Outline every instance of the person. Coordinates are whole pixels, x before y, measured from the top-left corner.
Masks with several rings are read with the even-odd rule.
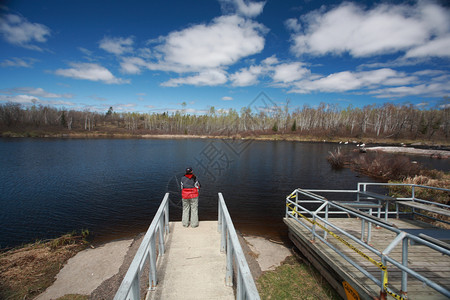
[[[182,218],[182,223],[184,227],[188,227],[189,223],[192,228],[198,227],[198,204],[199,190],[201,186],[195,175],[194,175],[191,167],[186,168],[186,174],[181,178],[182,200],[183,207]]]

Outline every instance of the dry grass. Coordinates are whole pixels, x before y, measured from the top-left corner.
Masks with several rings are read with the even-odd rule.
[[[273,271],[264,272],[257,281],[257,286],[261,299],[341,299],[341,298],[318,272],[313,268],[303,263],[299,262],[295,256],[289,256],[282,264]]]
[[[54,240],[46,242],[38,242],[19,248],[0,253],[0,299],[10,300],[21,299],[31,299],[38,294],[42,292],[53,283],[57,274],[67,260],[86,247],[86,242],[82,236],[76,236],[72,234],[68,234]]]
[[[331,152],[327,159],[333,168],[349,167],[358,172],[376,178],[386,180],[402,180],[409,177],[417,175],[423,170],[420,165],[411,161],[409,157],[401,154],[391,154],[379,152],[361,153],[353,151],[342,152],[338,148],[335,152]]]
[[[448,189],[450,186],[450,173],[441,171],[424,169],[420,164],[413,163],[407,155],[376,152],[367,153],[347,152],[336,151],[327,158],[333,168],[349,167],[356,171],[375,178],[395,183],[415,184]],[[421,188],[415,188],[415,197],[421,199],[450,205],[450,194],[447,192],[436,190]],[[411,188],[406,186],[396,186],[389,189],[391,195],[395,197],[406,198],[411,196]],[[450,229],[450,225],[437,221],[431,221],[430,219],[421,217],[422,220],[437,226]],[[450,218],[424,211],[421,213],[443,220],[450,221]]]
[[[330,154],[327,158],[328,161],[333,169],[340,169],[344,167],[346,162],[346,157],[343,152],[340,151],[340,148],[339,148],[333,152],[330,151],[329,154]]]
[[[412,177],[408,177],[401,181],[391,181],[391,182],[411,184],[422,185],[448,189],[450,186],[450,173],[434,170],[421,170],[420,175],[416,175]],[[415,197],[417,198],[444,204],[450,205],[450,193],[448,192],[437,190],[421,188],[415,187]],[[411,188],[406,186],[394,186],[389,188],[390,194],[396,197],[411,197]],[[445,223],[422,217],[418,216],[416,217],[435,226],[447,229],[450,229],[450,225]],[[423,210],[422,213],[438,219],[450,222],[450,218]]]

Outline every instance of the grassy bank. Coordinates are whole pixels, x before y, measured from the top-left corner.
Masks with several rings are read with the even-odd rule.
[[[11,300],[16,300],[31,299],[42,292],[54,282],[55,277],[66,262],[70,258],[80,251],[86,248],[87,244],[85,239],[86,231],[79,235],[75,233],[65,235],[59,238],[48,241],[40,241],[17,248],[6,251],[0,252],[0,299]],[[74,300],[79,298],[70,298]]]
[[[276,134],[260,133],[251,132],[227,135],[209,135],[187,134],[153,134],[134,132],[136,133],[123,131],[119,132],[107,131],[69,131],[67,130],[59,131],[31,130],[29,131],[8,131],[0,132],[0,137],[19,138],[61,138],[84,139],[94,139],[98,138],[103,139],[205,139],[209,138],[214,139],[241,139],[265,141],[287,141],[310,142],[319,142],[340,143],[345,141],[379,145],[406,145],[437,146],[450,147],[450,142],[446,139],[440,140],[410,139],[382,138],[384,137],[374,138],[368,137],[355,139],[355,137],[337,136],[333,137],[318,135],[308,135],[288,133],[280,133]]]
[[[341,298],[337,293],[320,274],[320,273],[308,264],[304,262],[296,256],[289,256],[282,264],[273,271],[267,271],[262,274],[256,282],[261,299],[323,299],[336,300]]]

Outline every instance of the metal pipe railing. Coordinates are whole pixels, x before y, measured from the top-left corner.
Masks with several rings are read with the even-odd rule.
[[[164,245],[165,241],[165,237],[169,232],[169,193],[166,193],[154,217],[152,222],[147,231],[135,256],[113,300],[140,300],[140,278],[145,263],[148,259],[150,260],[149,281],[149,290],[155,289],[157,282],[156,262],[157,258],[156,253],[156,237],[159,237],[159,257],[163,255],[165,249]]]
[[[233,286],[233,276],[235,276],[237,285],[236,290],[236,299],[240,300],[243,299],[258,300],[260,297],[255,284],[246,260],[233,224],[224,200],[222,193],[218,193],[218,228],[221,233],[221,251],[226,252],[227,256],[226,278],[225,279],[227,286]]]
[[[375,220],[369,215],[360,213],[356,210],[350,210],[336,203],[329,201],[322,196],[314,194],[315,190],[308,190],[296,189],[290,195],[286,197],[286,217],[292,217],[310,232],[313,240],[317,237],[344,259],[359,270],[367,277],[378,285],[390,292],[388,288],[384,286],[385,281],[384,274],[387,270],[385,266],[387,261],[402,271],[401,292],[407,294],[407,274],[412,276],[446,296],[450,298],[450,291],[431,280],[409,268],[407,263],[408,255],[408,241],[412,240],[423,245],[428,247],[445,255],[450,255],[450,251],[438,245],[429,242],[419,237],[405,232],[391,226],[384,222]],[[361,239],[349,233],[328,221],[328,216],[330,213],[329,208],[334,208],[343,211],[349,215],[360,219],[362,223],[361,231],[364,231],[364,222],[368,222],[369,230],[372,223],[397,234],[391,242],[386,249],[378,250],[363,242],[364,232],[361,232]],[[327,233],[331,234],[339,240],[357,252],[360,251],[335,234],[328,230],[329,226],[343,236],[350,239],[379,257],[384,268],[381,268],[381,281],[364,271],[362,266],[357,263],[330,244],[327,240]],[[402,260],[401,262],[389,257],[389,253],[394,247],[402,242]],[[311,198],[318,204],[322,203],[319,208],[314,211],[301,206],[303,202],[311,205]],[[357,192],[361,190],[367,191],[367,185],[395,185],[397,184],[363,183],[358,183],[358,188]],[[324,237],[320,236],[316,231],[316,225],[320,227],[324,230]],[[324,205],[327,212],[324,219],[317,214],[323,211]],[[300,194],[310,199],[299,199]],[[450,191],[449,189],[433,188],[439,190]],[[304,219],[310,223],[309,225],[301,219]],[[310,218],[303,215],[305,212]],[[367,240],[370,241],[370,232]],[[291,200],[295,196],[295,202]],[[322,193],[327,191],[320,190]],[[427,186],[419,186],[422,188]],[[323,226],[318,221],[322,222]],[[372,260],[372,263],[377,263]]]

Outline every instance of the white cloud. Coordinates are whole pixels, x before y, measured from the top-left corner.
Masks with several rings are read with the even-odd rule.
[[[229,76],[233,86],[250,86],[259,83],[258,78],[262,73],[263,72],[263,68],[259,66],[252,66],[248,68],[244,68]]]
[[[284,24],[285,24],[286,28],[290,30],[295,32],[299,32],[301,29],[301,24],[299,24],[297,19],[295,18],[289,18],[291,19],[287,19]]]
[[[49,28],[43,24],[33,23],[30,22],[25,18],[19,15],[11,14],[6,14],[0,18],[0,33],[6,41],[14,45],[34,50],[43,51],[39,46],[34,45],[35,42],[42,43],[46,42],[51,33]]]
[[[152,42],[157,44],[151,49],[146,48],[139,52],[140,56],[124,57],[121,63],[121,71],[128,74],[139,74],[144,69],[166,71],[179,73],[204,72],[214,69],[222,69],[234,64],[243,58],[259,53],[263,50],[265,41],[264,34],[268,31],[264,26],[251,20],[247,20],[236,15],[216,17],[208,24],[198,24],[179,31],[175,31]],[[174,79],[173,83],[179,81]]]
[[[294,88],[289,92],[298,93],[323,92],[341,92],[354,91],[362,89],[373,89],[378,88],[381,86],[391,86],[403,84],[410,84],[416,81],[416,77],[407,75],[394,70],[385,68],[386,69],[381,69],[369,71],[355,72],[345,71],[331,74],[325,77],[311,78],[298,81],[293,83]]]
[[[286,83],[295,81],[300,79],[304,77],[310,73],[309,69],[304,68],[304,64],[299,62],[295,62],[293,63],[285,63],[277,65],[274,68],[274,73],[272,77],[275,82],[281,82]]]
[[[428,42],[423,45],[418,46],[410,50],[406,54],[406,58],[417,57],[425,57],[429,56],[444,57],[450,57],[450,34],[441,38],[437,38]]]
[[[272,56],[265,59],[261,62],[264,65],[273,65],[279,63],[278,59],[277,59],[276,55],[272,55]]]
[[[297,55],[308,53],[316,55],[349,53],[353,56],[360,57],[382,54],[394,53],[400,51],[409,51],[408,56],[448,56],[448,44],[447,37],[450,31],[449,20],[449,10],[432,3],[420,2],[414,6],[381,4],[369,10],[365,10],[361,7],[349,2],[345,2],[339,6],[328,11],[315,11],[305,15],[302,19],[304,23],[304,32],[292,35],[293,44],[291,50]]]
[[[227,96],[225,96],[221,98],[223,101],[232,101],[233,99],[234,98]]]
[[[76,79],[81,79],[95,81],[100,81],[109,84],[116,84],[129,83],[129,81],[120,78],[116,78],[109,70],[104,67],[97,64],[91,63],[70,63],[72,68],[66,69],[59,69],[55,71],[55,74]]]
[[[448,82],[433,82],[431,83],[424,83],[416,85],[385,88],[374,90],[369,93],[373,95],[378,98],[400,98],[410,96],[440,97],[450,94],[450,87],[448,86]]]
[[[2,62],[0,64],[1,67],[20,67],[31,68],[33,65],[37,60],[30,58],[21,58],[13,57],[15,58],[7,59],[6,59]]]
[[[226,83],[227,81],[227,76],[225,71],[217,69],[211,69],[209,70],[202,71],[195,75],[185,77],[177,78],[170,79],[170,80],[161,84],[162,86],[171,87],[176,87],[182,85],[206,86],[214,86]]]
[[[0,91],[9,94],[18,94],[22,93],[38,97],[49,98],[73,98],[73,94],[57,94],[48,92],[41,88],[23,87],[17,87],[19,88],[5,89]]]
[[[104,50],[110,53],[116,54],[117,55],[121,55],[125,53],[128,53],[133,51],[133,37],[124,38],[120,37],[112,38],[114,37],[104,37],[99,43],[99,47]]]
[[[27,95],[0,95],[0,101],[12,102],[16,103],[27,104],[35,103],[40,101],[39,98],[33,96]]]
[[[261,14],[265,5],[266,1],[260,2],[254,2],[246,0],[220,0],[220,2],[222,6],[222,11],[223,9],[226,13],[230,12],[239,14],[248,17],[255,17]]]
[[[121,64],[120,62],[121,70],[122,72],[128,74],[140,74],[141,72],[141,68],[146,66],[148,64],[142,58],[138,57],[125,57],[127,58],[123,58]]]
[[[181,31],[172,32],[166,37],[165,42],[159,49],[163,54],[165,62],[169,64],[184,66],[190,69],[214,68],[234,64],[240,59],[263,51],[265,39],[262,35],[265,30],[264,26],[258,23],[234,15],[232,16],[222,16],[214,19],[211,24],[205,25],[195,25]]]

